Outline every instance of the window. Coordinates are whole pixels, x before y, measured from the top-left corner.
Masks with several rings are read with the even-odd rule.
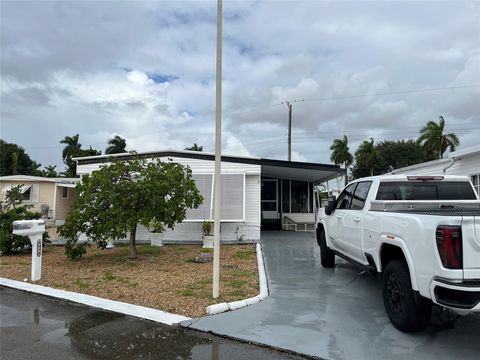
[[[366,199],[372,182],[368,181],[370,182],[362,182],[358,183],[358,184],[353,195],[351,206],[351,209],[356,210],[362,210],[365,204]]]
[[[285,213],[290,213],[290,180],[281,180],[282,182],[282,212]]]
[[[244,174],[223,174],[221,177],[222,182],[221,189],[221,220],[226,221],[244,220]],[[213,216],[213,210],[212,212],[212,218]]]
[[[28,188],[28,189],[24,191],[22,195],[23,195],[23,200],[26,201],[31,201],[31,187]]]
[[[66,187],[62,187],[62,198],[64,199],[68,199],[69,191],[70,190]]]
[[[308,213],[308,182],[291,180],[291,213]]]
[[[262,179],[261,188],[261,207],[262,211],[277,211],[277,197],[278,193],[277,186],[277,179]]]
[[[379,200],[460,200],[473,200],[477,198],[470,184],[464,181],[446,181],[444,182],[381,182],[378,190],[376,199]]]
[[[471,180],[476,192],[480,197],[480,174],[476,174],[471,176]]]
[[[355,184],[357,183],[351,184],[345,188],[339,196],[337,202],[336,209],[350,209],[350,206],[352,198],[352,194],[357,184]]]
[[[202,204],[196,209],[187,209],[186,216],[186,220],[208,220],[212,219],[213,215],[212,210],[212,203],[213,195],[212,197],[213,187],[213,174],[192,174],[192,177],[195,182],[197,187],[204,199]]]
[[[222,174],[221,205],[221,221],[242,221],[244,217],[244,174]],[[213,220],[214,209],[213,202],[214,181],[213,174],[193,174],[192,177],[195,181],[196,185],[204,199],[202,204],[196,209],[187,209],[186,220],[194,221]]]

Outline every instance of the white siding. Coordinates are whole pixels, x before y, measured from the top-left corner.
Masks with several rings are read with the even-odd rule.
[[[245,208],[245,222],[251,224],[260,225],[260,188],[261,184],[259,175],[247,175],[246,178]]]
[[[182,165],[187,165],[191,168],[193,173],[214,173],[214,161],[210,160],[193,159],[189,158],[173,157],[160,157],[160,161],[167,161],[171,160]],[[227,162],[222,161],[222,173],[227,174],[237,173],[256,174],[260,174],[260,165],[247,164]],[[98,170],[102,164],[99,163],[95,164],[77,165],[77,174],[81,175],[85,174],[89,174],[93,171]]]
[[[450,165],[450,159],[443,161],[436,161],[424,164],[396,170],[393,170],[395,174],[429,175],[454,175],[469,176],[480,173],[480,154],[477,153],[470,156],[464,156],[455,160],[455,163],[444,172],[443,170]]]
[[[260,240],[260,166],[256,165],[226,162],[222,162],[222,174],[245,174],[245,222],[236,222],[222,223],[221,234],[222,242]],[[151,240],[153,245],[157,244],[161,241],[166,243],[173,242],[202,242],[202,222],[185,222],[176,225],[174,230],[169,229],[161,234],[151,234],[144,227],[139,226],[137,232],[137,240]],[[160,159],[165,162],[169,159],[180,164],[187,165],[192,169],[193,174],[214,174],[214,161],[175,157],[164,157]],[[98,169],[102,164],[77,165],[77,173],[81,175],[90,173]]]

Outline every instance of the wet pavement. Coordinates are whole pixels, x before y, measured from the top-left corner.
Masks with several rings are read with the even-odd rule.
[[[61,359],[145,359],[179,360],[183,359],[204,360],[245,360],[249,359],[278,360],[282,359],[299,360],[300,357],[265,348],[229,340],[223,338],[178,327],[172,327],[120,314],[100,310],[86,306],[11,289],[0,286],[0,356],[1,360],[46,359],[50,360]]]
[[[271,297],[260,303],[235,311],[198,319],[183,325],[193,328],[264,344],[326,359],[414,359],[418,360],[463,359],[480,359],[480,313],[472,314],[451,321],[451,313],[435,308],[430,324],[425,332],[410,334],[402,333],[394,328],[385,314],[379,282],[375,277],[338,258],[334,269],[323,269],[320,263],[319,250],[313,233],[265,232],[261,235]]]

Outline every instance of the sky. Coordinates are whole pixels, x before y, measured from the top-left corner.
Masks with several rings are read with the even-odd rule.
[[[376,141],[416,138],[422,125],[444,115],[447,132],[455,132],[460,138],[460,148],[477,145],[480,134],[480,2],[466,1],[223,1],[223,110],[222,153],[287,160],[288,101],[293,103],[292,160],[330,163],[330,146],[333,140],[347,134],[352,154],[361,142],[371,137]],[[127,139],[127,150],[150,151],[165,149],[182,149],[196,143],[213,152],[214,141],[216,29],[216,1],[16,1],[0,0],[0,138],[23,146],[33,159],[44,166],[53,165],[63,171],[60,140],[78,133],[83,148],[91,147],[104,151],[108,139],[119,135]]]

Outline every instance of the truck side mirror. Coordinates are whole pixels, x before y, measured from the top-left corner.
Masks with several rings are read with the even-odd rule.
[[[331,215],[331,214],[334,210],[336,206],[337,200],[335,196],[331,196],[330,198],[329,196],[328,202],[325,207],[325,214],[327,215]]]

